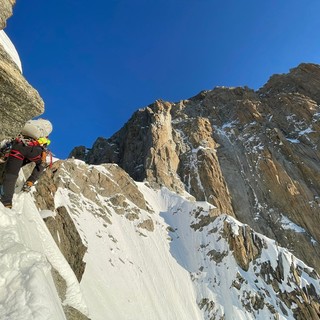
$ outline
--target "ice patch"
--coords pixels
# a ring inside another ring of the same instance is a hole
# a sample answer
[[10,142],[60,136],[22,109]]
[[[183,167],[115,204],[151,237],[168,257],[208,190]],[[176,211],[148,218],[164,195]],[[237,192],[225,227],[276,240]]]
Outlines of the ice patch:
[[282,215],[281,220],[282,225],[283,229],[288,230],[292,230],[298,233],[304,233],[305,231],[305,229],[304,229],[293,222],[287,217]]
[[297,139],[285,138],[290,142],[295,144],[299,144],[301,142]]
[[312,133],[316,131],[312,130],[310,127],[306,129],[299,132],[299,136],[303,136],[301,135]]
[[0,42],[6,51],[7,52],[18,67],[22,74],[22,66],[20,58],[18,52],[17,52],[15,47],[8,36],[6,34],[3,30],[0,30]]
[[53,217],[54,218],[56,214],[52,211],[50,210],[44,210],[40,211],[40,216],[44,219],[49,217]]

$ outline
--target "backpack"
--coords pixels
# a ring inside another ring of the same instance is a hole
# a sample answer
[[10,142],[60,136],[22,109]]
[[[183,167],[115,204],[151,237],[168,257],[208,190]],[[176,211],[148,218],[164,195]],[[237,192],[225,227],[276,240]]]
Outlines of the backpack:
[[52,125],[50,121],[43,119],[39,118],[41,119],[31,120],[27,121],[25,125],[21,131],[21,133],[23,136],[32,138],[37,140],[38,139],[42,137],[47,137],[52,131]]

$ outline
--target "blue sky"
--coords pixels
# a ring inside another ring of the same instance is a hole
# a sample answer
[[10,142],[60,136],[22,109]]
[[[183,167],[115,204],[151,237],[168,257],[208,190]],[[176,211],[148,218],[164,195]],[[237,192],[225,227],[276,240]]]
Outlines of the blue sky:
[[90,148],[98,136],[109,137],[121,128],[136,110],[160,99],[174,102],[192,97],[202,90],[212,89],[216,86],[248,86],[253,89],[259,89],[274,73],[285,73],[302,62],[320,63],[320,21],[319,16],[320,4],[319,0],[283,0],[279,1],[235,0],[218,1],[212,0],[99,0],[92,1],[76,0],[17,0],[17,4],[5,30],[15,45],[21,57],[25,77],[39,92],[45,102],[45,117],[52,121],[54,126],[51,149],[59,158],[66,158],[74,146],[84,145]]

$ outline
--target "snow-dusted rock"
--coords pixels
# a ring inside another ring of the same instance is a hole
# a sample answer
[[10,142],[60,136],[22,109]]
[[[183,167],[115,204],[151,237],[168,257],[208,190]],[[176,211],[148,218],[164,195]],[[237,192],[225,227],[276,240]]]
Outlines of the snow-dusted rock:
[[287,74],[273,76],[264,87],[257,91],[246,88],[231,88],[219,87],[209,91],[204,91],[192,98],[175,103],[160,101],[136,112],[123,128],[109,139],[99,138],[90,150],[83,148],[77,150],[78,154],[72,154],[90,163],[114,162],[123,168],[135,179],[139,181],[146,179],[154,185],[163,186],[179,192],[187,191],[198,200],[205,200],[217,207],[217,212],[230,214],[265,235],[276,240],[283,246],[295,253],[299,258],[320,271],[320,228],[320,167],[319,163],[320,101],[319,89],[320,77],[320,66],[313,64],[301,64]]
[[19,66],[20,59],[18,57],[15,53],[14,47],[5,35],[1,31],[0,36],[0,106],[1,104],[0,115],[1,128],[0,133],[0,141],[6,138],[14,137],[18,134],[25,123],[28,120],[43,113],[44,109],[44,103],[39,94],[26,80],[21,73],[21,65]]
[[[5,316],[12,313],[26,316],[20,319],[34,319],[26,312],[41,312],[41,316],[48,314],[52,308],[58,308],[57,319],[90,319],[94,320],[115,319],[167,320],[252,319],[308,319],[317,320],[320,315],[320,279],[318,273],[274,241],[258,233],[230,216],[222,214],[210,203],[196,201],[186,194],[180,195],[163,187],[154,189],[146,182],[134,182],[124,170],[114,164],[88,165],[78,160],[56,161],[52,168],[47,170],[31,193],[15,195],[13,211],[0,208],[0,222],[1,254],[0,275],[2,280],[14,287],[17,283],[10,281],[14,274],[21,289],[19,297],[12,290],[0,292],[0,298],[10,303],[3,304],[0,313]],[[34,276],[37,286],[29,288],[26,274]],[[281,222],[288,228],[295,228],[291,222],[283,217]],[[45,286],[46,303],[31,303],[40,300]],[[57,298],[56,288],[63,303],[64,314]],[[26,298],[31,289],[34,297],[31,302]],[[50,235],[43,222],[43,218],[49,222]],[[54,287],[49,271],[51,266],[53,270]],[[38,272],[33,274],[33,264]],[[37,210],[35,203],[42,208]]]
[[[117,165],[88,165],[81,161],[71,160],[55,163],[50,176],[52,184],[50,193],[43,193],[42,183],[49,184],[44,175],[37,187],[36,198],[52,197],[55,212],[64,207],[63,215],[69,215],[87,250],[83,259],[86,263],[81,282],[81,287],[89,309],[89,317],[94,320],[105,319],[140,319],[144,320],[175,319],[205,320],[214,319],[311,319],[316,320],[320,315],[319,305],[320,279],[317,273],[275,242],[260,234],[228,215],[219,215],[215,207],[207,202],[198,202],[163,188],[152,189],[148,183],[136,183]],[[60,232],[55,241],[63,241]],[[69,253],[77,256],[77,248]],[[142,198],[137,201],[132,192]]]
[[[70,159],[66,161],[58,161],[54,163],[52,169],[46,171],[36,186],[35,199],[40,210],[50,210],[55,213],[50,217],[46,216],[45,220],[50,231],[54,239],[76,275],[80,282],[85,268],[85,264],[83,260],[86,252],[86,241],[82,242],[74,222],[69,216],[76,212],[82,208],[91,208],[90,212],[96,216],[101,217],[105,224],[111,224],[110,211],[114,210],[118,215],[122,215],[131,221],[139,220],[138,227],[139,229],[153,230],[153,222],[148,218],[144,219],[140,219],[140,210],[148,210],[147,205],[143,196],[133,181],[125,171],[116,165],[111,165],[90,166],[78,160]],[[63,202],[59,203],[59,193],[62,197],[63,193],[67,193],[69,198],[69,206]]]

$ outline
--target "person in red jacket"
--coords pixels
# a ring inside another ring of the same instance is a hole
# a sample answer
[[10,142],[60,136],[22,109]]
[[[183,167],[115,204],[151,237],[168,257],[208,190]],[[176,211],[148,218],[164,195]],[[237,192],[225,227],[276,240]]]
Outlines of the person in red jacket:
[[47,147],[50,143],[49,137],[42,137],[37,139],[20,134],[17,138],[12,141],[12,147],[5,165],[2,195],[0,200],[5,207],[12,208],[12,201],[16,183],[21,167],[31,162],[35,162],[35,166],[31,174],[24,184],[22,190],[28,192],[33,185],[38,179],[47,165],[46,163]]

